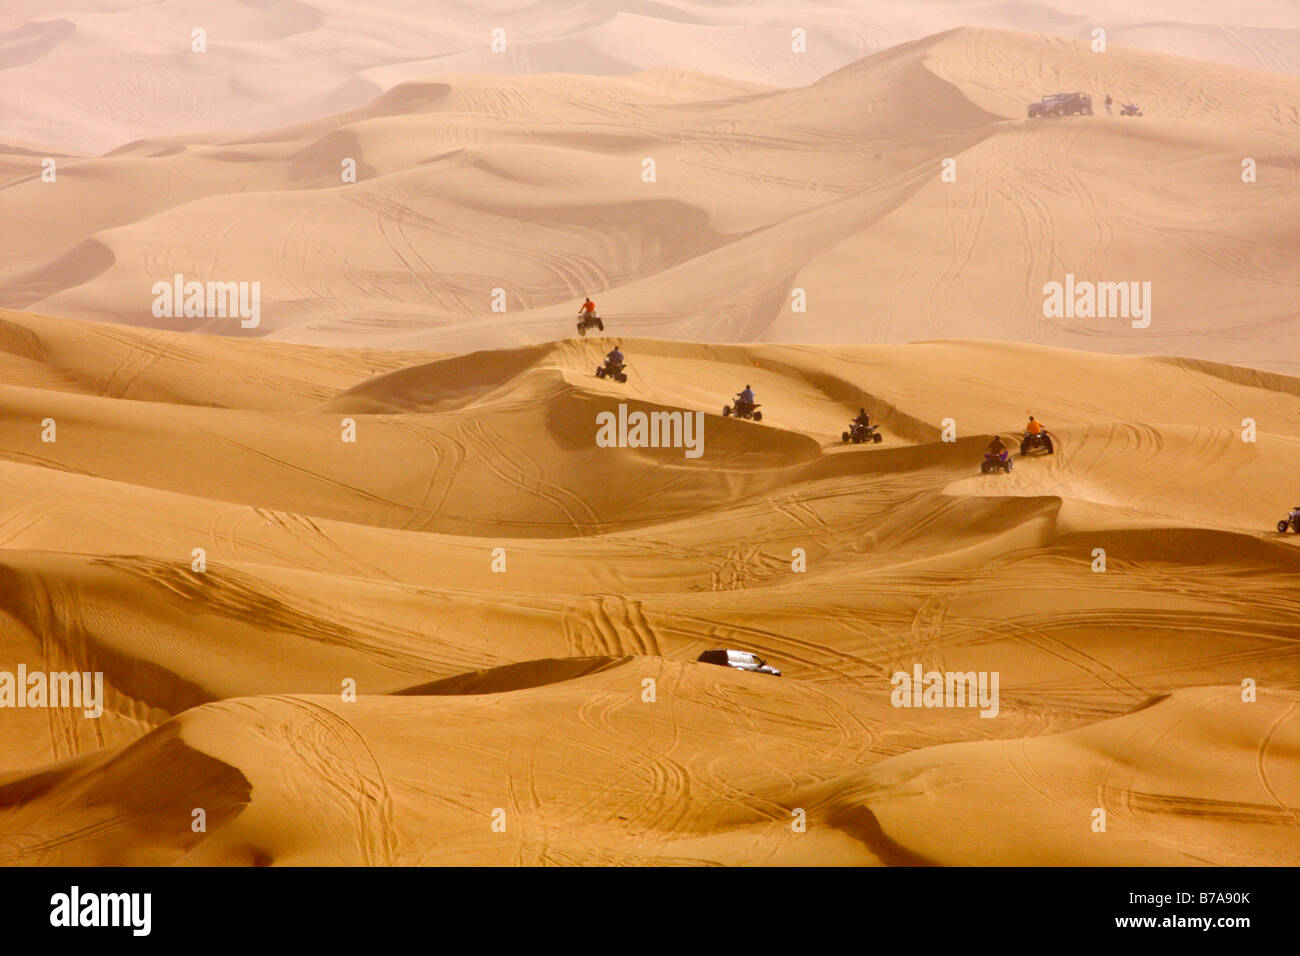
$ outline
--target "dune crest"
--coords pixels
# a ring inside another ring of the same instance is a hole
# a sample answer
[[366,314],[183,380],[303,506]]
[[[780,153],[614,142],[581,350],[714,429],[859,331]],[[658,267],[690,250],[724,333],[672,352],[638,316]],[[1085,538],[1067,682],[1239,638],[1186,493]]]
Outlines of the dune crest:
[[[1299,613],[1291,594],[1300,548],[1274,532],[1300,438],[1300,379],[1217,364],[974,342],[835,347],[621,340],[634,374],[624,386],[594,377],[602,343],[575,339],[457,356],[302,346],[85,323],[8,311],[0,322],[0,657],[9,667],[104,674],[104,715],[95,722],[41,709],[6,710],[0,722],[0,860],[7,864],[360,865],[471,864],[1293,864],[1300,859],[1294,750]],[[597,412],[622,405],[701,412],[704,452],[595,446]],[[1055,456],[1022,459],[1010,476],[978,474],[987,436],[1012,431],[1025,412],[1003,384],[1016,369],[1059,443]],[[897,707],[895,674],[998,672],[995,720],[968,708]],[[784,671],[779,679],[696,662],[716,646],[750,650]],[[874,409],[884,442],[844,446],[838,434],[862,403]],[[719,406],[748,383],[770,414],[760,423],[724,419]],[[1093,807],[1108,811],[1108,835],[1088,839]],[[1238,436],[1243,410],[1261,422],[1255,443]],[[194,802],[209,809],[206,835],[189,830]],[[58,441],[41,442],[43,418],[57,421]],[[954,415],[957,440],[943,441],[941,420]],[[1133,394],[1147,395],[1142,420],[1133,420]]]

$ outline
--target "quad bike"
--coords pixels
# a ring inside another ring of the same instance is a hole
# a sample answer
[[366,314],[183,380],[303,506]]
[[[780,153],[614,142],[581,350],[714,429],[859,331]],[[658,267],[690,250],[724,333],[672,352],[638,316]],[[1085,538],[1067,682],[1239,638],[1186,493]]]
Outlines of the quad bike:
[[1037,434],[1025,433],[1020,444],[1020,454],[1024,456],[1041,453],[1054,454],[1054,442],[1048,431],[1044,430]]
[[1279,533],[1284,533],[1289,529],[1300,533],[1300,506],[1296,506],[1286,518],[1278,522],[1277,527]]
[[1008,473],[1013,469],[1013,464],[1009,454],[1006,450],[996,455],[986,452],[981,467],[981,473],[986,474],[997,472],[1004,472]]
[[625,372],[627,365],[622,363],[616,363],[607,359],[603,366],[597,368],[595,373],[598,378],[611,378],[620,383],[627,383],[627,376]]
[[733,405],[724,406],[722,413],[724,417],[734,416],[743,419],[751,419],[756,422],[762,420],[762,413],[756,410],[762,405],[756,403],[752,404],[743,401],[737,396]]
[[1143,115],[1141,109],[1135,104],[1122,104],[1119,115],[1122,116],[1131,116],[1140,117]]
[[861,443],[880,443],[884,438],[876,431],[877,425],[864,425],[855,421],[850,423],[850,429],[842,433],[842,442],[847,443],[851,441],[856,444]]
[[577,324],[577,330],[579,335],[585,337],[587,330],[594,327],[603,333],[604,329],[603,321],[597,313],[580,313],[580,319]]

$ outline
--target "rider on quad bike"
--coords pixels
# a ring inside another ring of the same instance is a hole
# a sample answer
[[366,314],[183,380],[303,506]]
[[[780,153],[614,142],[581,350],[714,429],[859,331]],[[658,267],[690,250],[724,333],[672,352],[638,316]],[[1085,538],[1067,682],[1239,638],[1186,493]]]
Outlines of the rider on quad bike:
[[883,437],[877,433],[871,425],[869,417],[864,408],[860,408],[858,416],[851,420],[849,431],[842,433],[842,441],[855,443],[870,442],[879,443]]
[[624,370],[624,357],[618,344],[606,356],[604,365],[596,369],[596,377],[603,378],[609,377],[623,384],[628,380]]
[[981,465],[981,472],[986,474],[990,472],[999,470],[1009,472],[1012,468],[1012,464],[1007,447],[1000,436],[995,435],[989,444],[985,454],[984,460]]
[[585,336],[587,329],[595,325],[602,333],[604,329],[603,321],[595,310],[595,303],[587,296],[578,314],[579,320],[577,327],[580,336]]
[[1284,533],[1289,530],[1294,530],[1300,533],[1300,504],[1291,510],[1286,518],[1279,522],[1277,527],[1279,532]]
[[761,421],[762,413],[755,410],[759,407],[755,400],[755,396],[749,384],[737,395],[733,405],[725,406],[723,410],[723,417],[734,415],[739,418],[753,419],[755,421]]
[[1040,422],[1030,414],[1021,443],[1020,450],[1021,455],[1027,455],[1032,452],[1041,450],[1049,454],[1054,454],[1054,446],[1052,437]]

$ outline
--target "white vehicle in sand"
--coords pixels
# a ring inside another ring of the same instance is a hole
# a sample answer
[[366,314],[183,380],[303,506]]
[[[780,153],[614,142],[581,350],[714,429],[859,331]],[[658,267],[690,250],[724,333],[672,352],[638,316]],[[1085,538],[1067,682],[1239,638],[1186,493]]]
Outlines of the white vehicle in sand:
[[769,665],[762,659],[750,652],[734,650],[723,650],[708,650],[702,653],[697,660],[701,662],[730,667],[734,669],[750,672],[781,676],[781,671]]

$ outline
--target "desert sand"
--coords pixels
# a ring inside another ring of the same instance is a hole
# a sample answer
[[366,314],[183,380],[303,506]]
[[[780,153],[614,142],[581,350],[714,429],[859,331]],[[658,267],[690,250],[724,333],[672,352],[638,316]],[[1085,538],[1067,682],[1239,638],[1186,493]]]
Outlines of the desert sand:
[[[418,4],[391,3],[361,24],[361,7],[319,1],[237,9],[209,63],[211,87],[175,79],[180,62],[129,69],[202,20],[195,7],[86,3],[35,28],[36,4],[9,6],[0,51],[10,76],[0,100],[0,425],[0,671],[103,673],[103,715],[91,720],[68,708],[0,708],[0,865],[1295,865],[1300,862],[1300,539],[1275,527],[1299,500],[1300,398],[1300,20],[1286,2],[1250,4],[1231,29],[1184,3],[1093,6],[1115,25],[1104,57],[1046,7],[864,2],[800,14],[840,38],[799,63],[754,49],[790,35],[782,8],[658,4],[635,16],[589,5],[488,9],[430,32]],[[1152,283],[1152,319],[1044,317],[1042,287],[1067,275]],[[155,281],[260,282],[261,320],[153,315]],[[925,671],[998,674],[998,708],[897,707],[894,675]],[[598,417],[618,410],[700,414],[703,448],[599,446]],[[981,452],[994,434],[1014,444],[1030,412],[1052,430],[1055,455],[1017,458],[1010,474],[980,474]],[[1026,120],[1024,104],[1054,90],[1091,90],[1099,115]],[[497,69],[473,39],[508,11],[524,40]],[[779,678],[697,662],[714,647],[752,651],[782,671]],[[589,293],[606,319],[605,336],[575,337],[572,316]],[[761,423],[722,415],[723,406],[748,383],[762,404]],[[879,445],[840,441],[860,406],[879,424]],[[628,356],[626,384],[592,374],[614,341]],[[102,102],[72,99],[70,57],[99,82]],[[1143,118],[1103,115],[1106,91],[1142,104]],[[117,43],[137,56],[97,63]]]
[[[105,156],[59,161],[56,183],[43,182],[37,157],[0,191],[0,218],[41,228],[15,231],[0,265],[0,306],[100,321],[263,337],[306,344],[400,347],[457,352],[549,341],[573,328],[568,320],[586,294],[629,335],[711,342],[897,343],[955,337],[1006,339],[1106,352],[1184,355],[1300,374],[1300,310],[1300,79],[1118,47],[1096,55],[1085,40],[962,28],[878,53],[800,88],[774,88],[663,69],[631,76],[466,77],[405,82],[362,107],[330,118],[238,137],[173,136],[130,143]],[[188,280],[259,282],[263,315],[257,326],[153,315],[153,284],[180,274]],[[1045,318],[1043,286],[1069,275],[1085,281],[1151,282],[1150,324],[1135,329],[1126,318]],[[1093,91],[1097,115],[1026,121],[1025,102],[1057,89]],[[1144,107],[1142,120],[1103,114],[1106,91]],[[357,182],[341,182],[343,161],[355,161]],[[1255,182],[1243,182],[1243,160],[1255,163]],[[654,160],[654,183],[642,178],[646,160]]]
[[[630,380],[623,386],[591,375],[605,343],[575,340],[453,357],[367,353],[121,328],[4,312],[0,633],[4,662],[34,670],[102,669],[108,706],[98,722],[35,709],[4,712],[0,859],[7,863],[379,864],[696,863],[1296,863],[1300,612],[1291,595],[1300,549],[1268,530],[1292,502],[1284,495],[1300,443],[1300,379],[1199,361],[1115,356],[979,341],[839,348],[625,340]],[[595,413],[618,404],[705,412],[705,451],[593,447]],[[895,709],[889,677],[917,662],[931,669],[999,671],[1001,711]],[[1026,393],[1059,438],[1055,456],[1023,460],[1009,476],[977,474],[983,440],[1021,417]],[[747,648],[783,668],[780,679],[694,662],[714,645]],[[718,396],[745,379],[771,412],[761,424],[722,417]],[[885,438],[879,445],[842,445],[836,433],[861,403],[876,409]],[[1256,443],[1239,438],[1245,414],[1262,423]],[[192,808],[206,809],[209,832],[190,832]],[[1089,832],[1094,808],[1108,811],[1106,834]],[[956,416],[957,441],[940,440],[940,421]],[[57,442],[40,441],[44,418],[57,421]],[[356,443],[340,440],[342,419],[356,422]],[[192,571],[192,549],[205,549],[206,570]],[[270,348],[281,388],[267,388]]]
[[[95,154],[147,137],[275,127],[364,105],[400,83],[440,76],[553,74],[626,75],[649,69],[702,71],[735,80],[784,86],[803,85],[873,53],[959,26],[1022,30],[1080,39],[1101,28],[1113,44],[1278,73],[1300,74],[1300,11],[1291,0],[1141,0],[1081,0],[1065,5],[1033,1],[994,5],[977,0],[812,0],[795,4],[773,0],[668,0],[632,4],[606,0],[479,0],[472,4],[431,3],[421,0],[214,3],[209,0],[75,0],[8,0],[0,11],[0,66],[7,79],[0,92],[5,142]],[[195,52],[195,30],[202,30],[203,52]],[[795,51],[795,30],[802,31],[803,49]]]

